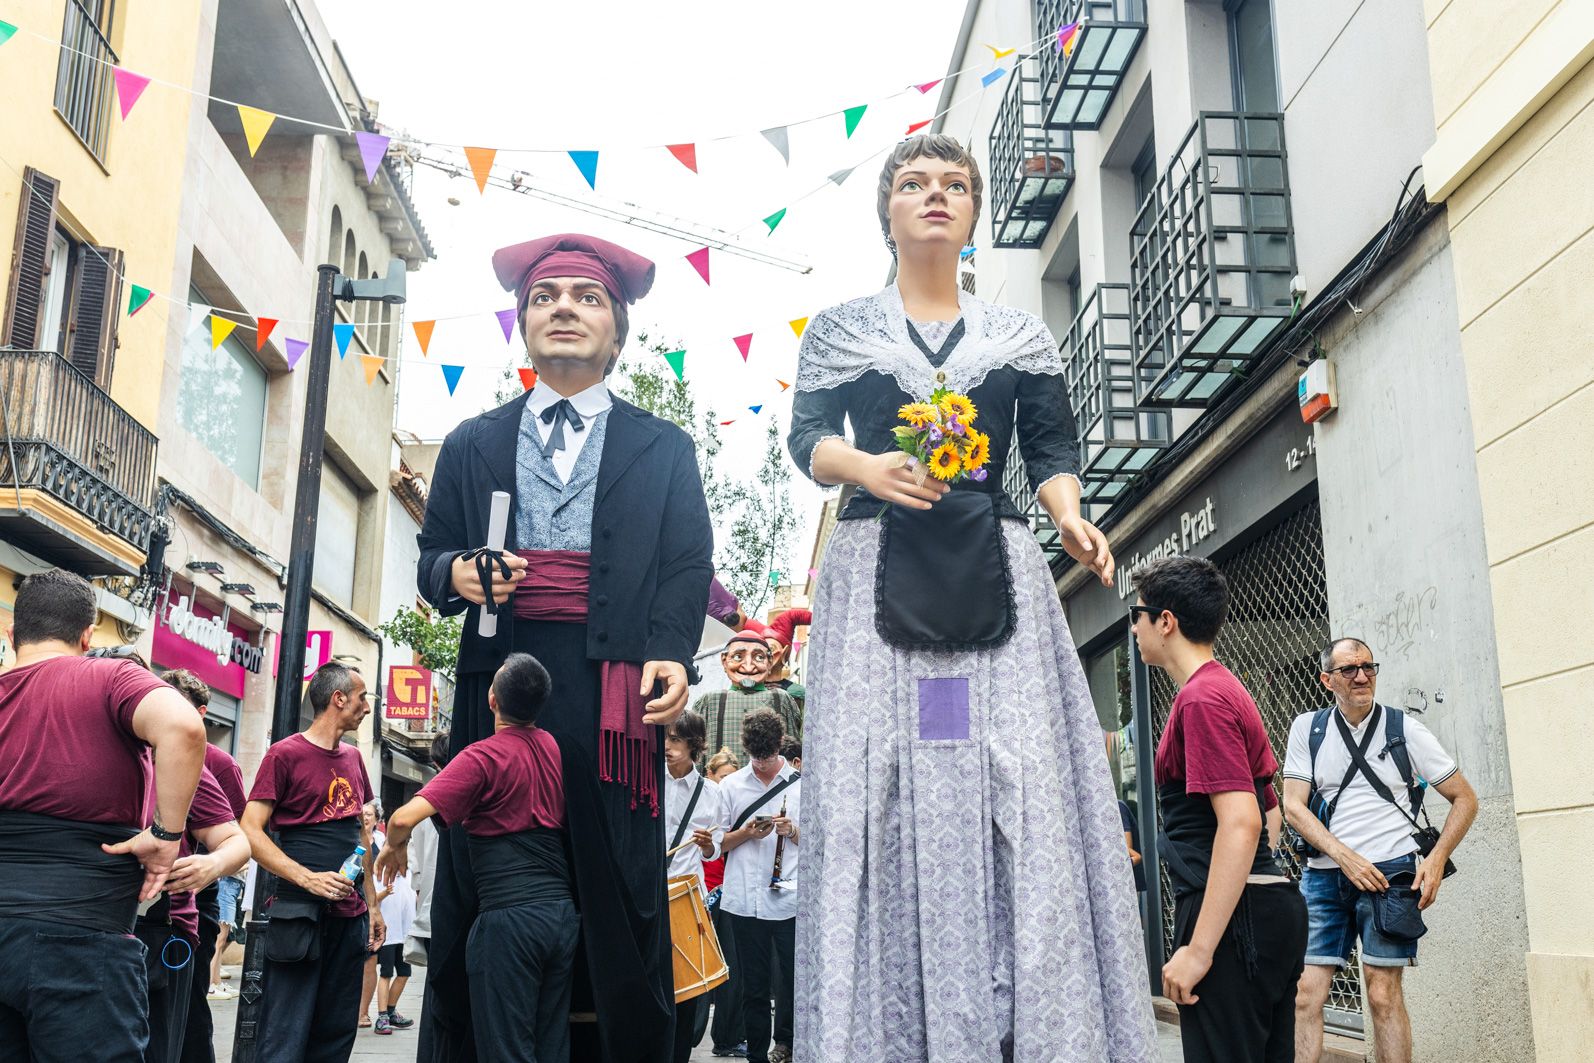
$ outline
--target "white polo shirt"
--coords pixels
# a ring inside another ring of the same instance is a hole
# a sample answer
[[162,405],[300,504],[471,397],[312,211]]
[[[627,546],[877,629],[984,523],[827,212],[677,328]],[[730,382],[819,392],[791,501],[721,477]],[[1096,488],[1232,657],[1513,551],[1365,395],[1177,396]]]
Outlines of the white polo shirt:
[[[680,779],[674,778],[666,768],[664,787],[665,821],[665,842],[667,847],[674,840],[699,781],[703,781],[703,789],[681,836],[681,844],[689,842],[696,828],[711,831],[715,847],[714,856],[718,856],[723,833],[712,828],[728,825],[721,807],[721,790],[717,783],[704,779],[694,768]],[[702,870],[704,859],[701,851],[696,845],[688,845],[670,857],[668,876],[695,875],[700,889],[706,898],[707,893]]]
[[[1358,746],[1370,727],[1378,728],[1367,749],[1366,760],[1397,801],[1399,810],[1383,799],[1359,770],[1352,778],[1338,804],[1328,828],[1335,837],[1366,860],[1376,863],[1395,859],[1416,851],[1407,787],[1392,756],[1384,755],[1387,707],[1378,707],[1350,731]],[[1315,781],[1310,750],[1310,734],[1314,711],[1297,716],[1291,727],[1283,772],[1284,778],[1314,782],[1325,800],[1332,802],[1353,761],[1331,713],[1315,763]],[[1434,787],[1447,781],[1458,769],[1455,761],[1417,718],[1407,712],[1404,722],[1406,747],[1414,775]],[[1327,870],[1337,866],[1329,856],[1317,856],[1308,861],[1310,867]]]
[[[798,902],[796,884],[801,846],[788,837],[782,853],[782,878],[786,888],[770,889],[774,861],[779,835],[772,830],[766,837],[747,840],[727,853],[721,907],[730,914],[767,920],[782,920],[796,917]],[[783,757],[781,768],[768,785],[760,781],[749,763],[726,779],[720,786],[727,825],[734,824],[740,813],[774,787],[796,772]],[[757,809],[753,816],[776,816],[785,801],[787,817],[799,824],[801,781],[792,784]]]

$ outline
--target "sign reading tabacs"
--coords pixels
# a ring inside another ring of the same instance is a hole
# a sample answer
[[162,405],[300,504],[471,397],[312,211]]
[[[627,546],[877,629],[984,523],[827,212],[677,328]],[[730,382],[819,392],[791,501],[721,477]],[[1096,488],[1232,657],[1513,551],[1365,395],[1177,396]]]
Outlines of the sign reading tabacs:
[[432,710],[432,672],[428,669],[413,665],[394,665],[389,668],[386,704],[386,717],[394,719],[428,719]]

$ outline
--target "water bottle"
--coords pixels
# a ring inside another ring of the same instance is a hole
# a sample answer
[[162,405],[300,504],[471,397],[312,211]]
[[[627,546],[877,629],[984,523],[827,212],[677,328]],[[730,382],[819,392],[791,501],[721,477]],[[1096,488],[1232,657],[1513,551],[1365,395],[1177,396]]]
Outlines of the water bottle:
[[365,846],[356,846],[353,852],[343,863],[338,872],[352,882],[357,881],[363,870],[362,859],[366,851]]

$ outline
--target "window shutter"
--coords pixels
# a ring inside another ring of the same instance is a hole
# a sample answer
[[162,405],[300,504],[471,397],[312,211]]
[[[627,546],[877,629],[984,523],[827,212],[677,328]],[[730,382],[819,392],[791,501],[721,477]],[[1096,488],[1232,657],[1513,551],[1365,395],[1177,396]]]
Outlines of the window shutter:
[[29,167],[24,172],[15,241],[13,247],[4,319],[0,326],[0,346],[11,346],[21,349],[37,349],[41,343],[39,334],[44,318],[44,302],[52,236],[54,232],[59,182]]
[[72,364],[104,390],[109,391],[115,352],[121,282],[122,252],[112,248],[83,245],[77,249],[78,258],[72,294],[65,355]]

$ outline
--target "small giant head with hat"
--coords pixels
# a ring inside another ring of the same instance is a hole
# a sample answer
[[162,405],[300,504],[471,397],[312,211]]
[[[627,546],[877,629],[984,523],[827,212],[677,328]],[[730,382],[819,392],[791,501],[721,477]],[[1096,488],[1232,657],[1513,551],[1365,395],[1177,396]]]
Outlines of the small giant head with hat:
[[767,629],[756,621],[749,620],[746,626],[728,641],[721,653],[721,663],[733,688],[745,690],[755,690],[763,684],[770,665],[770,655],[766,641]]
[[505,289],[516,293],[520,329],[539,375],[563,392],[562,384],[589,383],[608,375],[617,362],[629,328],[628,307],[649,292],[655,276],[655,263],[609,241],[581,234],[560,234],[501,248],[493,254],[494,271]]

